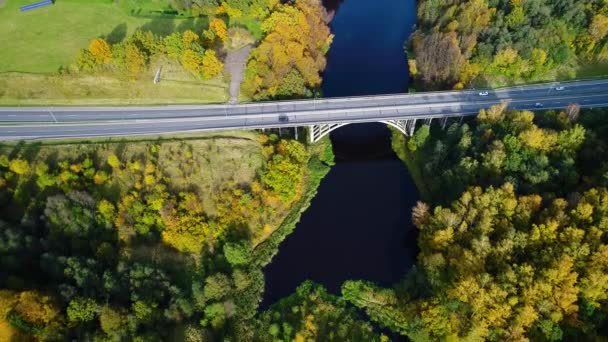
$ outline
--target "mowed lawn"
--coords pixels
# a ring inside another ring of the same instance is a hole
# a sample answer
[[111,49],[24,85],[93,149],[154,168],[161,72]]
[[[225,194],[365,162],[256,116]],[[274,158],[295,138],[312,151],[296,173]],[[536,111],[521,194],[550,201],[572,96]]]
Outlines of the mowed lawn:
[[[139,28],[163,35],[176,31],[192,29],[200,33],[207,25],[207,19],[161,18],[150,18],[129,15],[129,10],[136,10],[143,0],[119,0],[116,4],[111,0],[56,0],[54,5],[21,13],[18,7],[36,0],[0,0],[0,105],[96,104],[199,103],[222,102],[227,101],[227,84],[221,76],[213,80],[204,81],[187,73],[173,63],[165,61],[153,61],[142,79],[135,81],[114,78],[110,75],[83,75],[79,74],[59,75],[58,70],[62,67],[68,67],[74,63],[79,49],[86,48],[94,37],[103,37],[112,43],[118,42]],[[152,81],[155,70],[161,66],[163,70],[160,84],[154,85]],[[149,9],[166,4],[166,0],[148,0],[145,4]]]
[[[109,36],[116,27],[118,32],[126,28],[127,34],[151,21],[151,19],[130,16],[111,2],[106,0],[90,0],[86,1],[70,0],[57,0],[54,5],[22,13],[18,10],[20,6],[34,2],[33,0],[8,0],[0,10],[0,72],[7,71],[36,72],[56,72],[60,66],[67,66],[73,63],[79,49],[86,47],[91,39],[100,36]],[[174,20],[168,19],[156,19],[156,22],[165,20],[169,23]]]

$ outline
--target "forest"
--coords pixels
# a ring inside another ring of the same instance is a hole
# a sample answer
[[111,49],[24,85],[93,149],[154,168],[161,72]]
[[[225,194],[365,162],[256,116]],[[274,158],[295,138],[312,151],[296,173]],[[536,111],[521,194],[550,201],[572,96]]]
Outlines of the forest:
[[422,126],[408,142],[402,141],[400,155],[410,159],[423,175],[437,175],[424,182],[426,198],[412,209],[412,220],[419,232],[418,243],[420,249],[417,264],[394,288],[383,288],[366,281],[347,281],[342,288],[343,297],[366,312],[373,321],[415,341],[456,340],[524,341],[599,340],[607,336],[608,316],[608,241],[606,237],[608,214],[607,164],[603,161],[608,148],[605,132],[608,127],[605,110],[580,110],[574,105],[563,111],[550,111],[538,114],[508,109],[504,104],[481,111],[475,120],[464,124],[454,123],[443,132],[440,127]]
[[423,88],[432,89],[461,88],[473,86],[492,86],[543,80],[571,78],[580,77],[580,68],[608,64],[608,3],[601,0],[559,0],[555,1],[537,0],[491,0],[455,1],[423,0],[418,3],[418,20],[417,29],[410,41],[409,65],[414,77]]
[[[196,139],[49,145],[23,144],[2,146],[0,163],[0,341],[23,340],[54,341],[73,340],[118,341],[122,340],[145,341],[210,341],[236,336],[242,340],[252,340],[260,331],[254,329],[257,309],[264,286],[263,268],[276,252],[279,244],[292,229],[333,161],[330,149],[324,143],[308,147],[297,141],[253,132],[204,136]],[[352,312],[335,313],[331,310],[334,301],[321,291],[310,288],[301,290],[301,298],[294,298],[294,307],[302,300],[303,314],[310,315],[308,301],[326,303],[325,315],[351,318],[348,324],[355,324]],[[278,318],[283,334],[304,338],[323,325],[324,317],[313,318],[301,327],[295,317]],[[263,333],[274,331],[277,319],[269,315],[260,323],[273,328]],[[358,334],[370,334],[370,329],[362,326]]]

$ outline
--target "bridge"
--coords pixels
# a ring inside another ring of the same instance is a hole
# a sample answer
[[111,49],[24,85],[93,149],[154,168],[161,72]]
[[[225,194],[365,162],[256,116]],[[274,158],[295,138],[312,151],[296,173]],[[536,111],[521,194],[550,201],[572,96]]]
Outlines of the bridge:
[[0,107],[0,140],[27,140],[159,135],[208,131],[309,126],[309,141],[315,142],[336,129],[347,124],[363,122],[381,122],[394,127],[406,135],[412,135],[418,121],[423,119],[428,123],[436,118],[444,127],[448,119],[478,114],[479,110],[506,101],[510,108],[532,110],[562,109],[575,102],[582,108],[608,107],[608,80],[585,80],[578,81],[520,86],[489,90],[482,96],[479,90],[454,91],[355,97],[315,99],[291,101],[282,101],[236,104],[184,106],[108,107]]

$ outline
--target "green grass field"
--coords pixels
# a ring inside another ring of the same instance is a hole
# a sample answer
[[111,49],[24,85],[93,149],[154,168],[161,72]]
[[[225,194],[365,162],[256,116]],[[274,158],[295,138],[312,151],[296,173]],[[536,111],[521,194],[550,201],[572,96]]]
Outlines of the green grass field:
[[[37,9],[24,13],[19,12],[19,7],[34,0],[7,0],[5,4],[0,10],[0,72],[11,71],[44,73],[55,72],[62,66],[67,66],[73,63],[79,49],[87,47],[91,39],[102,36],[112,42],[117,42],[138,28],[147,29],[159,34],[167,34],[177,30],[195,29],[200,32],[206,25],[206,19],[153,17],[149,18],[129,15],[127,8],[137,8],[132,1],[119,1],[116,5],[110,0],[57,0],[53,6]],[[160,10],[160,0],[151,0],[151,4],[157,2]]]
[[[71,74],[63,75],[59,74],[7,73],[0,73],[0,105],[90,105],[135,104],[169,104],[210,103],[225,102],[228,98],[227,84],[221,76],[211,80],[202,80],[185,71],[177,62],[160,58],[152,60],[146,72],[149,76],[133,80],[118,77],[114,74],[104,75]],[[157,84],[152,83],[154,72],[162,65],[161,82]]]
[[[148,70],[149,78],[143,77],[137,81],[118,79],[113,75],[59,75],[57,71],[74,63],[79,49],[86,48],[94,37],[103,37],[112,43],[118,42],[139,28],[161,35],[192,29],[200,33],[207,25],[207,18],[196,19],[177,17],[144,16],[157,11],[167,10],[166,0],[106,0],[59,0],[52,6],[21,13],[19,7],[34,0],[6,0],[0,9],[0,105],[126,104],[195,103],[223,102],[227,100],[227,86],[221,77],[208,81],[203,81],[186,73],[179,66],[167,61],[152,61]],[[161,84],[153,85],[152,78],[156,69],[162,65],[163,69]]]

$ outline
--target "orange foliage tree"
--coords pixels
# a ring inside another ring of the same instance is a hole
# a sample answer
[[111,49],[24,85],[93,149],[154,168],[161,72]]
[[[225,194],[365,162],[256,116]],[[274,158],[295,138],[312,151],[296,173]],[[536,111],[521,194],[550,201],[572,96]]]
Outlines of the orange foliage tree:
[[92,40],[90,44],[88,49],[97,64],[106,64],[110,62],[112,58],[112,52],[110,46],[105,39],[101,38],[97,38]]
[[310,90],[319,86],[321,82],[320,72],[325,69],[326,63],[325,54],[328,49],[332,39],[327,23],[327,14],[318,0],[299,0],[293,5],[279,5],[276,10],[262,23],[262,30],[267,34],[260,46],[252,51],[247,67],[243,88],[244,92],[257,99],[311,95]]

